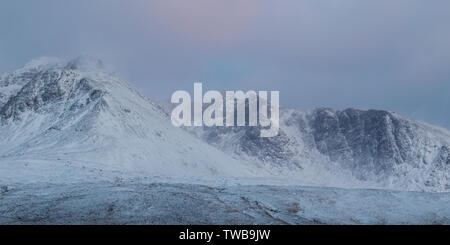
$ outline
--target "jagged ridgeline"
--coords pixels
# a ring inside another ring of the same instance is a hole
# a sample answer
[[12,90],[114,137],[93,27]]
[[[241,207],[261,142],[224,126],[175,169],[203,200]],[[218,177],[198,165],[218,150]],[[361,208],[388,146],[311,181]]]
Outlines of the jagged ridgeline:
[[150,174],[181,175],[212,175],[237,176],[250,174],[241,163],[215,148],[203,142],[181,129],[173,127],[168,116],[156,105],[130,87],[127,83],[116,78],[102,68],[102,62],[88,57],[81,57],[67,63],[48,59],[37,60],[14,72],[2,76],[0,84],[1,97],[0,112],[1,127],[0,125],[0,156],[4,161],[14,159],[46,159],[53,161],[76,163],[81,161],[89,167]]
[[261,138],[257,129],[249,127],[204,127],[200,129],[193,129],[194,133],[208,142],[228,152],[260,162],[264,165],[284,166],[293,169],[299,168],[306,169],[326,165],[332,171],[336,171],[336,164],[340,169],[350,171],[354,177],[360,180],[382,183],[387,187],[404,189],[449,191],[450,185],[450,134],[448,130],[410,120],[389,111],[348,109],[341,111],[324,108],[319,108],[306,113],[293,110],[281,109],[280,114],[280,131],[278,136],[270,138]]
[[341,111],[323,108],[304,113],[294,110],[280,109],[280,127],[278,136],[262,139],[259,127],[187,127],[183,129],[173,127],[170,121],[170,109],[165,112],[159,106],[138,93],[125,82],[116,78],[105,70],[102,61],[87,57],[81,57],[69,62],[63,62],[51,58],[39,59],[14,72],[2,75],[0,84],[0,161],[38,159],[53,161],[66,161],[76,164],[83,161],[84,166],[121,171],[138,172],[144,174],[251,177],[276,177],[308,184],[360,188],[364,187],[441,192],[450,190],[450,134],[448,130],[407,119],[389,111],[348,109]]

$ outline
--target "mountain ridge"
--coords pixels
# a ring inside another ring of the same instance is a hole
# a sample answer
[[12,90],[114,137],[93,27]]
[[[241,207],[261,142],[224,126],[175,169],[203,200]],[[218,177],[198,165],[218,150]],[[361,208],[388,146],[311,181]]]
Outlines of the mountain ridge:
[[391,112],[379,110],[360,110],[352,108],[340,111],[327,108],[319,108],[305,113],[289,109],[280,109],[280,135],[272,138],[260,138],[258,127],[195,127],[184,130],[172,127],[167,111],[171,106],[159,105],[146,98],[128,84],[104,70],[103,62],[91,57],[81,57],[66,63],[48,58],[35,60],[14,72],[2,75],[0,81],[0,134],[4,136],[0,141],[0,162],[9,159],[30,159],[44,156],[45,159],[89,162],[90,167],[139,172],[145,174],[214,176],[277,177],[297,180],[301,183],[310,183],[315,185],[443,192],[450,191],[450,134],[448,130],[410,120]]
[[3,136],[0,142],[0,155],[4,158],[30,158],[38,156],[53,159],[69,159],[69,161],[89,161],[94,168],[96,163],[107,169],[141,172],[154,174],[185,175],[233,175],[250,174],[239,162],[181,130],[173,127],[168,122],[167,115],[126,83],[94,67],[86,69],[92,62],[81,65],[82,69],[77,69],[83,60],[78,60],[46,69],[25,69],[7,76],[10,84],[24,84],[22,88],[14,90],[6,102],[0,105],[0,132]]

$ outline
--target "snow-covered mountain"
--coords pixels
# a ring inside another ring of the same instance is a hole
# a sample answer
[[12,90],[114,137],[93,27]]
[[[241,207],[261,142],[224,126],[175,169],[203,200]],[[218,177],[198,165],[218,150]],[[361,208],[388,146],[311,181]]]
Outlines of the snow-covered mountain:
[[190,133],[171,125],[169,117],[162,107],[145,98],[124,82],[107,72],[100,60],[87,57],[81,57],[66,63],[53,58],[43,58],[32,61],[19,70],[2,76],[0,82],[0,162],[28,161],[27,166],[34,167],[29,162],[43,160],[38,164],[48,161],[57,164],[53,168],[59,168],[58,162],[63,162],[67,165],[93,169],[134,172],[147,175],[194,176],[273,177],[310,185],[362,188],[378,188],[443,192],[450,190],[450,132],[444,129],[413,121],[387,111],[349,109],[342,111],[327,109],[318,109],[305,113],[293,110],[282,109],[280,116],[280,134],[271,138],[259,138],[259,127],[219,127],[189,128]]
[[5,164],[20,159],[34,161],[38,159],[71,164],[75,166],[107,170],[125,171],[157,175],[178,175],[207,176],[211,175],[230,176],[252,176],[245,166],[213,147],[192,136],[183,130],[173,127],[167,114],[146,98],[142,96],[124,82],[112,76],[102,68],[102,62],[93,58],[81,57],[66,63],[49,58],[35,60],[15,72],[3,75],[0,80],[0,163]]
[[[450,193],[425,193],[408,191],[448,192],[450,188],[450,134],[448,130],[413,121],[387,111],[349,109],[342,111],[319,109],[306,113],[284,109],[280,111],[280,135],[270,138],[259,138],[259,127],[174,128],[166,111],[170,106],[156,104],[141,95],[127,84],[106,71],[101,61],[86,56],[67,62],[52,58],[42,58],[32,61],[19,70],[0,76],[0,224],[323,224],[449,224],[448,203]],[[403,190],[368,190],[370,188]]]
[[305,113],[294,110],[280,109],[280,131],[278,136],[270,138],[259,137],[259,129],[248,127],[205,127],[192,130],[195,134],[209,143],[241,159],[256,162],[263,166],[269,166],[282,172],[288,168],[293,172],[309,172],[313,175],[319,168],[323,171],[336,173],[351,172],[352,176],[365,182],[371,183],[372,187],[379,187],[391,189],[431,191],[441,192],[450,190],[450,132],[445,129],[410,120],[388,111],[374,110],[363,111],[352,108],[340,111],[325,108],[321,108]]

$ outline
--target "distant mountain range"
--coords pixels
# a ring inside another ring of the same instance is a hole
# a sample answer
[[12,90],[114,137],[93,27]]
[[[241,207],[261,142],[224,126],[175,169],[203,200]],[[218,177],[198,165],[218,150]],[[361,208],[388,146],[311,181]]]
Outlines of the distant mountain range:
[[259,129],[254,127],[210,127],[180,129],[172,126],[166,108],[145,98],[123,81],[104,70],[102,61],[87,57],[81,57],[66,63],[52,58],[41,58],[33,61],[17,71],[2,75],[0,81],[0,161],[23,159],[37,159],[68,162],[76,166],[80,162],[90,167],[116,171],[126,171],[157,175],[182,176],[274,177],[305,184],[359,188],[376,188],[438,192],[450,191],[450,132],[445,129],[410,120],[389,111],[348,109],[341,111],[323,108],[304,113],[294,110],[282,109],[280,117],[280,134],[271,138],[259,138]]

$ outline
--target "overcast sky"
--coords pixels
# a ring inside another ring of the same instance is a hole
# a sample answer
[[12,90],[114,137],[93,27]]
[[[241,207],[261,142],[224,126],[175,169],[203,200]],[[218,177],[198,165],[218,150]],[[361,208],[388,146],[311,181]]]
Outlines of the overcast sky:
[[2,1],[0,5],[0,73],[12,71],[35,57],[52,56],[68,59],[84,54],[99,57],[114,68],[120,76],[136,86],[142,93],[156,100],[168,100],[174,91],[180,89],[193,90],[193,82],[203,82],[204,89],[280,90],[281,106],[303,110],[319,107],[342,109],[347,107],[385,109],[397,112],[411,118],[450,128],[450,0],[425,1],[421,0],[309,0],[225,0],[162,0],[158,1],[130,0],[27,0]]

